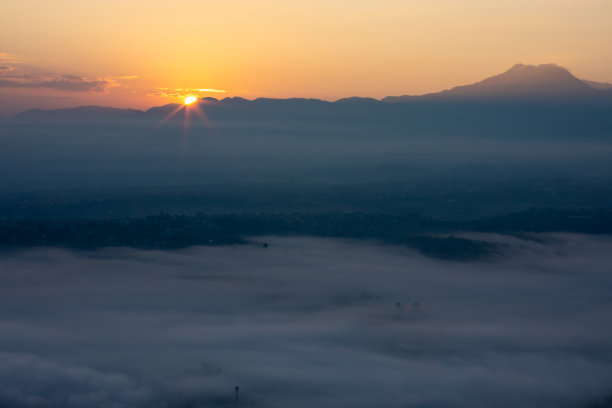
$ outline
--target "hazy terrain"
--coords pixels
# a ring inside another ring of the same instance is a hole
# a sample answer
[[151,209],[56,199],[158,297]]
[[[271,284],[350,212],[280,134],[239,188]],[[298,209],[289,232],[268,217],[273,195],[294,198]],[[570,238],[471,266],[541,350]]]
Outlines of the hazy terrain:
[[143,111],[89,106],[62,110],[30,110],[0,124],[0,407],[231,407],[235,385],[240,385],[240,406],[282,407],[544,407],[609,408],[612,404],[611,264],[612,238],[612,93],[607,85],[579,79],[556,65],[527,66],[518,64],[498,76],[435,94],[374,99],[348,98],[333,102],[311,99],[203,99],[191,106],[171,104]]

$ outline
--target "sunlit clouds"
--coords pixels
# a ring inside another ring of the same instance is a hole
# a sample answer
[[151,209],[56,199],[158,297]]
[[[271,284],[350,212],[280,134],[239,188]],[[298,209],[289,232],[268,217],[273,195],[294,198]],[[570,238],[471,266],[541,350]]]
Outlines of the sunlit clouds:
[[[93,78],[81,75],[54,72],[45,67],[36,66],[30,63],[25,63],[23,58],[7,53],[0,53],[0,88],[11,88],[16,90],[33,89],[48,89],[71,93],[102,93],[107,94],[111,92],[121,95],[118,90],[142,97],[148,98],[150,104],[160,103],[160,99],[170,99],[174,102],[184,102],[188,105],[209,94],[226,94],[227,90],[201,87],[183,88],[157,87],[153,90],[142,84],[138,75],[107,75],[97,78]],[[195,98],[190,103],[186,103],[186,98]]]
[[206,88],[201,88],[203,89],[195,89],[199,92],[203,92],[220,93],[224,93],[228,92],[226,90],[222,90]]
[[5,53],[0,53],[0,88],[46,88],[69,92],[108,92],[109,88],[120,86],[122,81],[137,79],[137,75],[129,75],[109,76],[97,78],[91,78],[81,75],[53,72],[47,69],[27,64],[23,62],[18,57]]
[[[0,52],[0,64],[16,64],[22,62],[23,62],[19,57],[13,54],[8,53],[4,52]],[[4,70],[5,69],[10,67],[3,66]]]
[[165,87],[158,87],[155,92],[153,92],[146,94],[149,96],[166,98],[171,99],[174,101],[183,101],[187,98],[195,96],[196,100],[205,97],[208,93],[219,94],[223,94],[227,92],[226,90],[215,89],[209,88],[176,88],[172,89]]

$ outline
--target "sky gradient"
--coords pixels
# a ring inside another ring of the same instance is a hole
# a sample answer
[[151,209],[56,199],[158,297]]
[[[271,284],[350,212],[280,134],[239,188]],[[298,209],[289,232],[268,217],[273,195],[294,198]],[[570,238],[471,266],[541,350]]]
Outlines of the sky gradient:
[[234,1],[130,1],[25,0],[0,2],[0,115],[5,116],[32,107],[66,107],[84,104],[142,108],[178,101],[181,95],[264,97],[311,97],[331,100],[354,95],[379,98],[389,95],[422,94],[476,81],[505,70],[516,63],[536,64],[553,62],[568,68],[578,77],[603,82],[612,82],[612,3],[608,0],[434,0],[427,1],[397,0],[368,1],[352,0],[293,2],[276,0]]

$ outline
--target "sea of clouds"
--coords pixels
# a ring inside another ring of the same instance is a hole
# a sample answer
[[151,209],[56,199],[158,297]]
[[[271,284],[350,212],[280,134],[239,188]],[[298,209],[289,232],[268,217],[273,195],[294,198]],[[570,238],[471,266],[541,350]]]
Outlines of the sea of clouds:
[[178,251],[145,251],[122,248],[79,253],[54,249],[41,249],[3,255],[0,259],[0,407],[226,407],[234,405],[234,386],[240,386],[239,406],[272,407],[582,407],[612,394],[612,240],[602,237],[559,234],[516,238],[491,235],[476,237],[502,243],[504,256],[473,264],[429,259],[407,249],[370,243],[308,238],[264,238],[271,246],[196,247]]

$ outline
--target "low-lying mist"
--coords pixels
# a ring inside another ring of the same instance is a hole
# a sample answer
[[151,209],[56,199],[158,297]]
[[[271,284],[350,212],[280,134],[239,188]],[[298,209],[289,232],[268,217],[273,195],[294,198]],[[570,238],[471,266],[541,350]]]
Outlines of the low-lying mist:
[[503,243],[505,256],[491,262],[459,263],[429,259],[402,248],[344,241],[307,238],[263,238],[270,246],[196,247],[178,251],[144,251],[120,248],[89,252],[43,249],[4,255],[0,260],[0,407],[222,407],[234,405],[234,386],[240,386],[240,406],[281,407],[583,407],[612,394],[612,306],[610,260],[612,240],[578,235],[558,234],[531,236],[524,239],[479,234],[478,238]]
[[310,122],[251,124],[222,123],[209,126],[194,123],[189,127],[173,123],[154,129],[154,123],[135,125],[116,124],[104,126],[32,125],[0,124],[0,190],[70,189],[149,186],[154,185],[189,185],[205,183],[284,182],[351,182],[448,178],[491,179],[585,176],[607,177],[612,172],[609,159],[612,151],[608,137],[591,139],[581,134],[568,138],[535,134],[509,133],[504,127],[488,132],[479,128],[465,133],[407,130],[377,123],[350,122],[328,123],[314,119]]

